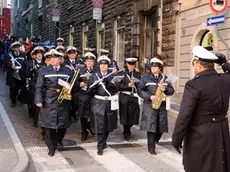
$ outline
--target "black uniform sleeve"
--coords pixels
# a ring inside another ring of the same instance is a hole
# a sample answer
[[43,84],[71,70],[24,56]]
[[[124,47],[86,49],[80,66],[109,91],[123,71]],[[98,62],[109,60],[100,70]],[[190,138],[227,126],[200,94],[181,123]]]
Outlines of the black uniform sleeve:
[[222,65],[222,68],[225,73],[230,75],[230,64],[229,63],[225,63],[226,64]]
[[187,131],[188,126],[193,114],[197,104],[200,98],[200,92],[195,88],[195,84],[193,80],[191,80],[187,82],[185,88],[182,101],[180,108],[179,114],[175,124],[174,131],[172,137],[172,145],[176,147],[178,147],[182,145],[182,142]]
[[33,61],[27,61],[26,66],[26,73],[25,71],[26,75],[26,78],[31,78],[33,74],[33,73],[36,71],[32,69],[33,65]]
[[94,83],[95,79],[94,80],[94,75],[91,75],[88,81],[87,86],[88,84],[87,92],[91,94],[92,95],[94,95],[96,93],[97,85],[93,86],[95,87],[90,88],[90,86]]
[[142,99],[146,100],[150,100],[150,98],[152,95],[147,91],[146,86],[145,77],[144,75],[141,79],[140,83],[138,87],[138,94]]
[[169,95],[167,96],[173,95],[175,90],[174,89],[173,87],[169,82],[166,88],[165,86],[166,89],[164,93],[166,94],[164,95]]
[[44,80],[44,76],[43,71],[44,67],[43,69],[39,70],[39,73],[36,84],[35,99],[35,104],[39,104],[44,102],[44,85],[45,87],[44,83],[45,85]]

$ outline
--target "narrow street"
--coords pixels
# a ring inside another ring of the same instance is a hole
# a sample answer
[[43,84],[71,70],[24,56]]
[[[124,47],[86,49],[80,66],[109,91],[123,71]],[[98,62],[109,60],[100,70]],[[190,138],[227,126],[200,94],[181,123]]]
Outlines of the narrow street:
[[146,142],[146,133],[139,130],[137,125],[132,130],[133,137],[131,142],[123,141],[122,129],[121,126],[109,136],[108,147],[104,152],[104,155],[101,157],[97,155],[96,141],[96,137],[91,135],[88,140],[84,143],[80,141],[80,126],[79,121],[73,121],[68,131],[64,141],[65,149],[56,153],[54,157],[48,157],[46,147],[41,135],[41,129],[32,127],[32,119],[29,119],[26,106],[18,104],[15,108],[10,108],[9,97],[9,92],[7,86],[5,86],[5,81],[4,76],[1,71],[0,78],[0,100],[4,107],[22,143],[30,157],[30,172],[40,171],[41,172],[73,172],[77,171],[80,172],[84,171],[91,172],[140,172],[144,171],[149,172],[178,172],[183,171],[182,161],[182,157],[174,151],[170,145],[171,137],[175,121],[174,117],[169,116],[169,133],[163,135],[163,137],[156,149],[157,156],[150,155],[147,151]]

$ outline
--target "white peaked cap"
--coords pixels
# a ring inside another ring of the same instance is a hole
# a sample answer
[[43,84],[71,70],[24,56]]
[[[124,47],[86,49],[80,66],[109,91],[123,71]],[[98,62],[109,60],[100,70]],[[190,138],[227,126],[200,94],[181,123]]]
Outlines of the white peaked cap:
[[37,51],[40,50],[44,52],[44,48],[40,46],[36,46],[38,47],[35,47],[33,51]]
[[91,58],[96,59],[96,56],[92,53],[90,52],[88,52],[84,54],[84,58]]
[[100,52],[103,53],[109,53],[109,51],[104,49],[100,49]]
[[50,50],[51,56],[59,56],[63,57],[64,55],[56,50],[54,49],[52,49]]
[[60,41],[64,42],[64,39],[60,37],[56,39],[56,42]]
[[158,63],[162,65],[163,65],[163,62],[159,59],[155,57],[150,60],[150,64],[154,63]]
[[64,46],[58,46],[55,48],[56,50],[60,49],[64,50],[65,49]]
[[77,51],[77,48],[72,46],[68,46],[66,52],[68,52],[72,50],[75,51]]
[[110,65],[111,61],[107,56],[103,55],[99,57],[97,61],[98,61],[99,64],[100,62],[101,61],[108,61]]
[[129,57],[131,58],[126,58],[125,61],[128,62],[136,62],[137,60],[137,58]]
[[18,45],[20,45],[22,44],[18,41],[14,42],[11,44],[11,47]]
[[45,59],[47,56],[51,56],[52,55],[51,52],[46,52],[44,55]]
[[214,61],[218,59],[218,57],[209,51],[204,48],[205,47],[199,46],[197,46],[193,48],[192,52],[194,56],[194,58],[198,60],[199,58],[199,60]]

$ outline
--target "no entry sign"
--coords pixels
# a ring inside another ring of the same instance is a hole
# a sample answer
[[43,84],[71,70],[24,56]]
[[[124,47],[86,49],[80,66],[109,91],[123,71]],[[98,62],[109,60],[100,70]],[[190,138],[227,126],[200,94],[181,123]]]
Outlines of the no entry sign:
[[228,1],[230,0],[210,0],[210,8],[211,8],[213,12],[218,13],[216,14],[224,13],[228,7]]
[[94,8],[102,8],[103,4],[103,0],[92,0],[92,1]]

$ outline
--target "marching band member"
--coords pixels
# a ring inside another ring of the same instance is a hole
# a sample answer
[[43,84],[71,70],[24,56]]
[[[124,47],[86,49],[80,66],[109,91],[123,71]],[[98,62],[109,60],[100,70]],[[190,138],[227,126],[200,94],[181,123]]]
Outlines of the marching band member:
[[51,52],[46,52],[44,55],[45,62],[46,66],[52,65],[51,64],[51,56],[52,56]]
[[120,88],[119,103],[120,123],[123,125],[124,129],[123,136],[124,134],[124,139],[128,141],[130,139],[131,135],[131,130],[130,130],[133,125],[137,125],[139,124],[140,104],[139,106],[140,99],[137,94],[138,82],[139,82],[141,78],[141,74],[135,70],[137,58],[127,58],[125,59],[126,63],[126,67],[125,71],[120,72],[119,75],[125,76],[121,82]]
[[[77,50],[76,48],[72,46],[68,46],[66,51],[67,57],[65,61],[65,67],[68,67],[72,72],[73,73],[74,73],[77,67]],[[73,97],[72,104],[70,112],[70,117],[73,117],[74,120],[78,120],[78,118],[76,114],[77,108],[77,104],[75,104],[76,100],[74,99],[76,98],[75,94],[77,94],[76,91],[77,90],[72,90]]]
[[[26,81],[25,70],[26,60],[25,53],[20,51],[20,46],[21,46],[20,42],[17,41],[13,43],[12,42],[11,47],[12,50],[7,57],[5,62],[6,64],[5,65],[7,73],[6,78],[6,86],[7,84],[10,88],[10,91],[11,107],[15,107],[16,105],[17,96],[19,91],[20,90],[21,90],[20,93],[23,93],[23,90],[26,90]],[[19,99],[24,97],[23,96],[23,95],[19,95]]]
[[[163,67],[163,63],[160,59],[156,58],[152,58],[150,61],[151,69],[151,74],[144,75],[141,79],[138,92],[140,97],[144,100],[142,117],[140,127],[140,129],[146,131],[147,133],[148,148],[148,152],[151,154],[156,155],[155,146],[155,142],[159,143],[158,142],[161,137],[163,132],[168,132],[168,123],[166,106],[166,102],[164,101],[159,105],[159,109],[154,109],[152,105],[153,101],[159,99],[156,94],[158,89],[162,94],[162,92],[166,95],[171,95],[174,93],[174,89],[170,83],[166,83],[165,81],[166,77],[162,73],[161,71]],[[165,83],[163,85],[159,85],[161,81]]]
[[29,101],[28,108],[29,113],[33,118],[34,122],[33,126],[36,127],[38,127],[37,122],[38,122],[39,108],[34,104],[35,92],[35,87],[38,75],[39,70],[44,66],[45,66],[45,62],[44,64],[43,59],[44,48],[42,47],[38,46],[34,48],[33,52],[35,56],[35,59],[27,61],[26,72],[26,77],[29,78],[30,78],[29,83],[29,91],[31,95],[31,99],[33,99]]
[[48,155],[53,156],[58,145],[61,149],[63,146],[62,141],[66,133],[66,129],[69,125],[69,115],[70,101],[64,100],[60,103],[58,100],[59,94],[60,96],[61,89],[67,90],[58,84],[60,79],[67,81],[71,75],[71,70],[61,65],[61,59],[63,55],[55,50],[51,50],[51,65],[43,68],[39,72],[39,74],[36,85],[36,89],[35,102],[37,106],[41,108],[40,112],[39,117],[38,125],[43,128],[43,130],[45,133],[45,140],[49,150]]
[[93,74],[90,78],[88,84],[88,90],[94,97],[92,100],[91,105],[92,111],[94,115],[95,121],[95,130],[97,134],[97,138],[98,146],[97,144],[98,151],[98,155],[103,155],[103,151],[107,146],[106,141],[110,132],[111,132],[117,128],[117,108],[112,108],[112,103],[117,102],[118,104],[118,97],[114,96],[118,91],[120,87],[116,85],[112,82],[111,82],[114,77],[113,73],[109,73],[109,65],[111,61],[110,60],[107,56],[100,56],[98,60],[99,65],[100,67],[100,71],[96,73]]
[[64,46],[58,46],[55,48],[59,53],[63,53],[64,55],[65,50]]
[[87,83],[90,76],[96,71],[93,66],[94,66],[94,61],[96,58],[96,57],[93,53],[89,52],[84,55],[85,66],[80,70],[80,76],[77,82],[76,81],[77,93],[77,102],[76,102],[78,105],[78,112],[80,119],[82,133],[81,131],[81,140],[83,141],[87,140],[89,134],[87,130],[88,128],[92,135],[95,135],[94,130],[93,132],[90,126],[90,122],[88,122],[89,119],[93,120],[92,116],[92,112],[90,108],[91,106],[91,97],[89,93],[87,91]]
[[64,43],[64,39],[59,37],[59,38],[56,39],[56,46],[65,46],[63,45]]
[[118,72],[119,68],[116,60],[112,59],[112,56],[108,50],[102,49],[100,51],[101,55],[105,55],[110,58],[111,62],[109,66],[109,68],[115,70],[115,68]]

